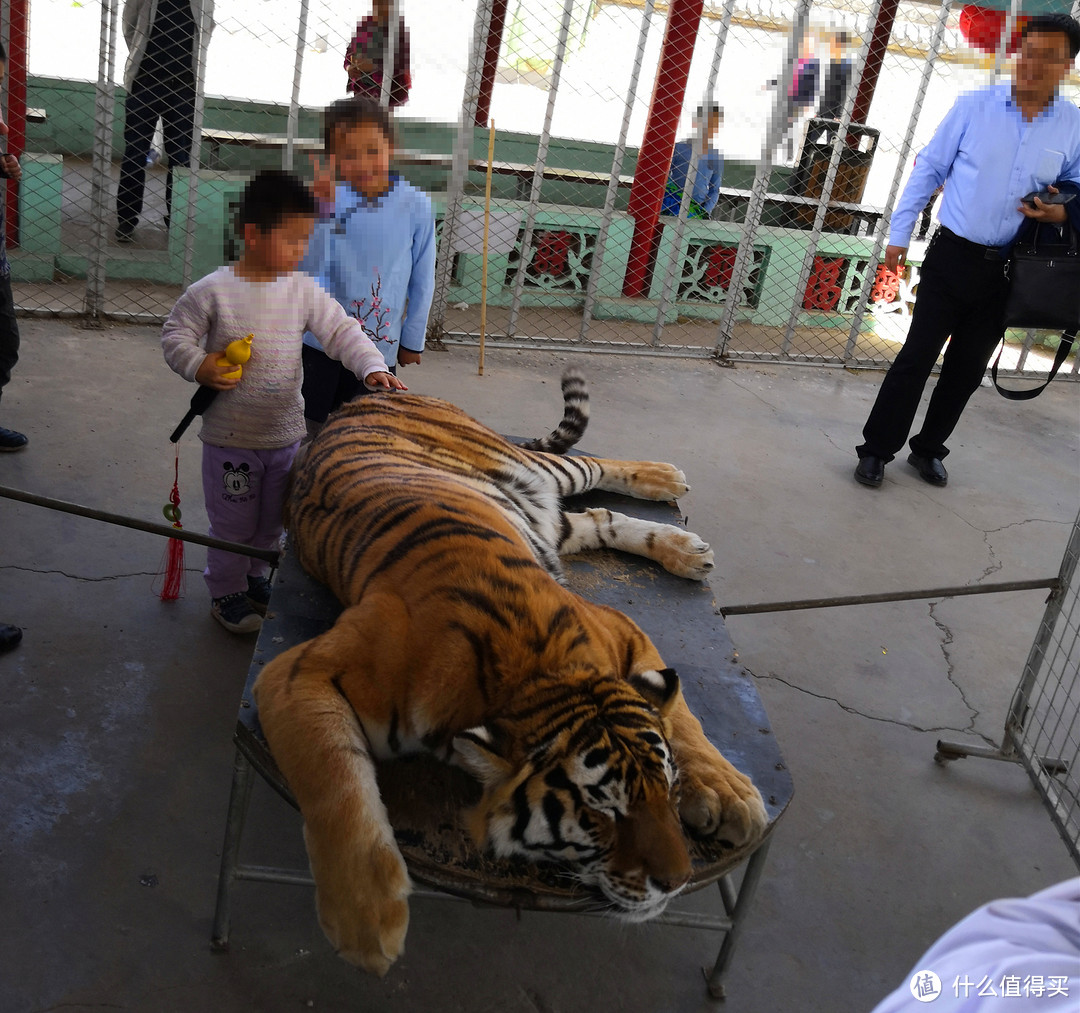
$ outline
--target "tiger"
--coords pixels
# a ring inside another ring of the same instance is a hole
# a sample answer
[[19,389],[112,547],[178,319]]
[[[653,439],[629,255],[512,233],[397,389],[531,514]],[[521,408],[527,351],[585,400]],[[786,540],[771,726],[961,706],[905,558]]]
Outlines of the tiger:
[[685,475],[670,464],[562,455],[584,435],[588,414],[588,389],[581,373],[571,368],[563,377],[564,418],[547,437],[516,445],[445,400],[412,394],[363,396],[341,407],[296,458],[284,511],[290,546],[305,570],[333,590],[344,609],[328,632],[283,652],[266,665],[253,688],[263,733],[301,811],[320,927],[341,958],[382,976],[404,950],[411,883],[376,782],[375,761],[424,750],[461,767],[480,783],[481,799],[463,818],[472,839],[496,857],[565,863],[620,918],[639,922],[659,914],[693,876],[685,833],[740,846],[752,846],[764,835],[768,817],[759,791],[707,739],[680,692],[678,678],[640,627],[617,609],[589,602],[567,588],[559,556],[602,547],[638,553],[689,579],[704,579],[715,562],[709,545],[681,527],[645,521],[604,509],[563,511],[562,499],[596,489],[665,502],[688,492]]

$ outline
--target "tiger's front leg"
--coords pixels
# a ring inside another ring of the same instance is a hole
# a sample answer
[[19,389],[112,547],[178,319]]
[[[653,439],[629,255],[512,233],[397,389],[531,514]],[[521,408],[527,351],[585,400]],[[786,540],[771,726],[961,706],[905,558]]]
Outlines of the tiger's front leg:
[[737,847],[751,844],[760,839],[768,825],[768,818],[762,797],[750,778],[736,769],[705,737],[699,721],[690,711],[681,694],[666,718],[670,723],[669,737],[679,771],[680,815],[684,823],[697,835],[729,842]]
[[407,900],[411,884],[380,796],[367,740],[348,701],[332,686],[325,675],[341,669],[341,644],[334,644],[336,627],[323,636],[284,653],[267,666],[254,687],[261,723],[272,753],[298,803],[304,820],[305,842],[317,891],[316,902],[320,925],[338,954],[348,961],[381,976],[403,951],[409,916]]
[[559,545],[559,555],[567,555],[596,548],[611,548],[635,554],[657,561],[670,572],[689,579],[704,580],[714,566],[714,555],[709,545],[696,535],[674,525],[647,521],[603,508],[591,508],[581,512],[564,512],[564,535]]

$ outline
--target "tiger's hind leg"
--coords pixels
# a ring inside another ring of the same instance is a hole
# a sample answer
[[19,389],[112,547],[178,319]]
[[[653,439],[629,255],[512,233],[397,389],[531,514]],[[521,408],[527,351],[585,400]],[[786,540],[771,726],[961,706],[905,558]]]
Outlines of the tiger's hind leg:
[[581,512],[564,512],[564,535],[559,546],[560,556],[598,548],[616,549],[654,560],[676,575],[702,581],[714,567],[714,555],[709,545],[696,535],[676,526],[643,520],[602,508],[591,508]]

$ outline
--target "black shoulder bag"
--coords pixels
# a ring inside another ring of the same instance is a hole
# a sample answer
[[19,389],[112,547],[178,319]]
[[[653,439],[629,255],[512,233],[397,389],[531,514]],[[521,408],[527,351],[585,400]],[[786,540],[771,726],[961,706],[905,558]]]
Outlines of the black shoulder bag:
[[1055,227],[1049,227],[1054,238],[1040,242],[1041,223],[1036,224],[1030,239],[1020,240],[1014,248],[1006,266],[1009,288],[1003,323],[1004,328],[1015,327],[1063,330],[1055,358],[1048,377],[1039,387],[1020,391],[1003,388],[998,382],[998,368],[1004,345],[991,368],[992,379],[1000,394],[1011,400],[1026,400],[1036,397],[1051,382],[1070,351],[1080,326],[1080,261],[1077,232],[1067,220],[1060,235]]

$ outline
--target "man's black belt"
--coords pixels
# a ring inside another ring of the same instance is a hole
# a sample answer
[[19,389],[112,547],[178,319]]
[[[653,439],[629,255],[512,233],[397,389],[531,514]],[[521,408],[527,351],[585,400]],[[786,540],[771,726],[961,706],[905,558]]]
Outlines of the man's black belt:
[[938,231],[954,242],[958,243],[988,260],[1005,260],[1002,247],[979,244],[969,240],[957,234],[943,225],[939,225]]

